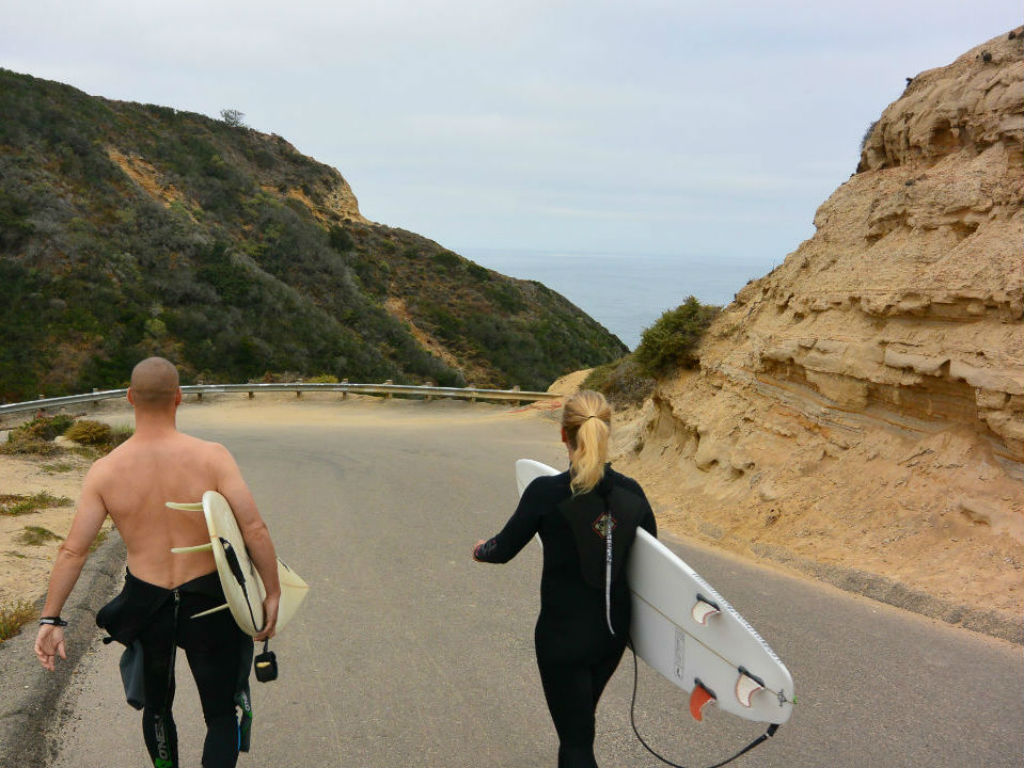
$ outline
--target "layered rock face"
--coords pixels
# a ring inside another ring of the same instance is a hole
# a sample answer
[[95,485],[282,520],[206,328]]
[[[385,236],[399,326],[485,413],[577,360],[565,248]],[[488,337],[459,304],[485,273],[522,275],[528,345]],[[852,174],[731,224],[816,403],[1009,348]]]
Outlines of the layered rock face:
[[718,319],[701,350],[701,372],[662,384],[622,446],[624,463],[650,482],[661,482],[679,498],[678,523],[692,532],[769,553],[773,548],[894,578],[954,603],[977,604],[981,579],[1002,596],[984,595],[986,607],[1019,616],[1024,559],[1024,263],[1024,41],[1019,30],[971,50],[949,66],[920,73],[866,136],[858,171],[816,211],[816,233],[769,275],[746,286]]
[[366,224],[371,223],[359,211],[357,199],[349,184],[336,169],[330,168],[327,176],[316,183],[315,189],[321,202],[317,203],[300,188],[292,188],[287,190],[286,194],[306,205],[317,220],[328,226],[340,220],[357,222]]

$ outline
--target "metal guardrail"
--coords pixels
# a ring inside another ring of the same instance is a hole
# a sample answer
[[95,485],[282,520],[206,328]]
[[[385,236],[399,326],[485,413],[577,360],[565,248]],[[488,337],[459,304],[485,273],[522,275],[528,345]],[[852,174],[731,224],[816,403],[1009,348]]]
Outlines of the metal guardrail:
[[[181,387],[183,394],[195,394],[200,401],[204,394],[214,394],[246,392],[251,400],[259,392],[295,392],[300,398],[303,392],[341,392],[343,397],[349,394],[372,395],[382,395],[389,398],[395,395],[421,397],[427,399],[437,398],[529,402],[557,399],[561,395],[535,391],[484,389],[473,387],[438,387],[414,385],[398,385],[387,382],[381,384],[339,383],[315,383],[294,382],[280,383],[205,385],[185,385]],[[62,397],[46,398],[11,404],[0,404],[0,416],[8,414],[51,409],[80,404],[125,397],[128,389],[115,389]]]

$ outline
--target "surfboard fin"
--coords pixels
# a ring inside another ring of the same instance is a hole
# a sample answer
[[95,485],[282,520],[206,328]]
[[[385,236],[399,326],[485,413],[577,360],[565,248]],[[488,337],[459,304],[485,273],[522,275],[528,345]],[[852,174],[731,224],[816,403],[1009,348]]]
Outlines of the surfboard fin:
[[743,706],[748,708],[752,707],[752,697],[759,691],[765,689],[764,681],[751,673],[743,667],[740,667],[737,681],[735,689],[735,694],[737,699]]
[[194,614],[190,618],[194,619],[203,617],[226,610],[230,607],[228,603],[225,603],[221,605],[214,608],[210,609]]
[[212,543],[208,543],[199,545],[171,548],[171,552],[175,554],[209,551],[212,550]]
[[700,680],[696,678],[694,687],[691,693],[689,705],[691,714],[695,720],[702,721],[704,708],[710,703],[716,700],[717,698],[713,691],[704,686]]
[[719,606],[714,602],[706,598],[702,595],[698,593],[696,602],[691,610],[691,615],[694,620],[702,626],[706,626],[709,619],[721,612]]
[[166,502],[165,506],[172,509],[184,511],[203,511],[203,503],[201,502],[182,503],[174,502]]

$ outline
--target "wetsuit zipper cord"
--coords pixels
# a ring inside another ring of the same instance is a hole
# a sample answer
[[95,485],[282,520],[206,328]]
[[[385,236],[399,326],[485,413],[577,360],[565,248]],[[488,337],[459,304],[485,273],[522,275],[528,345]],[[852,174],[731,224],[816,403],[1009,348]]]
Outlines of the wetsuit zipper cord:
[[611,635],[615,636],[610,615],[610,604],[612,573],[613,543],[612,539],[613,523],[611,514],[610,505],[607,498],[605,500],[605,516],[606,562],[605,596],[606,600],[606,621]]

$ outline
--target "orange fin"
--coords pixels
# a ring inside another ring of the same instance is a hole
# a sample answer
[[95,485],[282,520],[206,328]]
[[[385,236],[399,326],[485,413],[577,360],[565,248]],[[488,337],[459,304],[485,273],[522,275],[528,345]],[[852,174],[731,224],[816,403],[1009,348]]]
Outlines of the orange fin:
[[704,686],[698,678],[695,683],[690,699],[690,712],[694,719],[701,722],[703,718],[703,709],[708,703],[713,702],[716,698],[715,694]]

